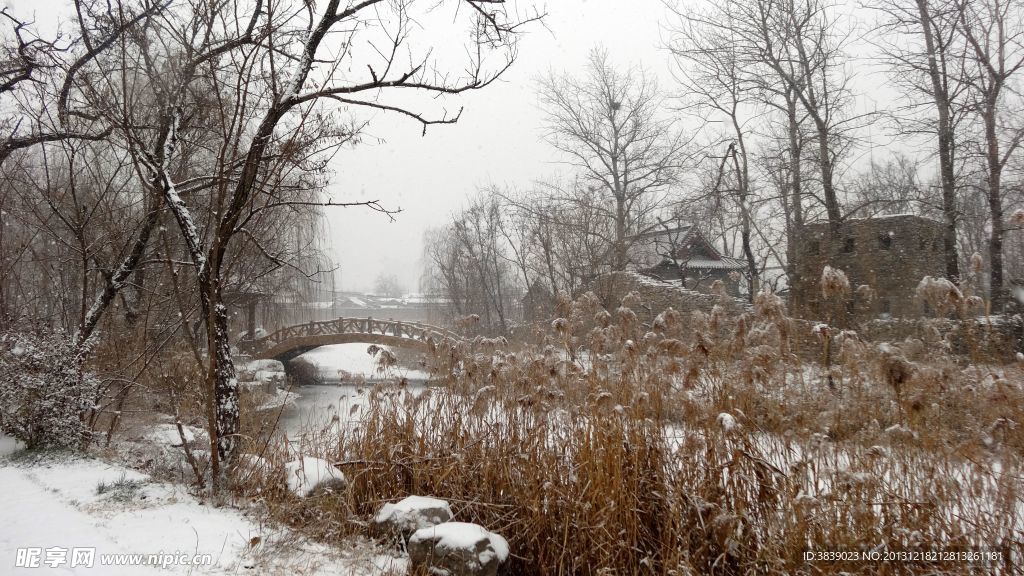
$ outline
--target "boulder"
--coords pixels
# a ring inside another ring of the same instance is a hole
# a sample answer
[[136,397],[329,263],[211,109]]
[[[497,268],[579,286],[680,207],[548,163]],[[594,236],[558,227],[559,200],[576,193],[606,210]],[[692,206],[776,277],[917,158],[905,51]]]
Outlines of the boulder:
[[410,496],[394,504],[388,503],[384,504],[371,522],[371,532],[377,536],[400,535],[405,541],[418,530],[451,521],[454,516],[447,501],[428,497],[416,496]]
[[295,494],[302,497],[307,497],[319,490],[342,490],[347,486],[347,482],[343,474],[327,461],[319,458],[303,456],[299,459],[285,464],[285,470],[288,487]]
[[502,537],[489,531],[477,524],[457,522],[446,522],[434,526],[420,529],[413,533],[408,542],[408,551],[413,567],[421,566],[427,568],[431,574],[442,576],[496,576],[500,565],[508,559],[509,547],[507,541]]
[[284,366],[280,361],[269,359],[253,360],[241,363],[238,373],[240,384],[244,389],[259,390],[268,394],[275,394],[286,381],[286,374]]

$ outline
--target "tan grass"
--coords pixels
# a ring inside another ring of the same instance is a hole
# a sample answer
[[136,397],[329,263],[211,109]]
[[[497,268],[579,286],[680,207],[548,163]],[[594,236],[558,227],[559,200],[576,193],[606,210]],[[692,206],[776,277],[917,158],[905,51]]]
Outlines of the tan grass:
[[[588,299],[560,304],[562,315],[540,343],[512,350],[492,340],[481,347],[440,345],[436,362],[445,372],[458,367],[442,387],[417,395],[395,386],[374,389],[367,409],[312,436],[304,450],[337,463],[351,482],[348,491],[297,501],[270,476],[256,488],[271,514],[318,538],[337,541],[366,531],[366,521],[382,503],[415,493],[447,499],[459,520],[477,522],[507,537],[513,549],[510,574],[577,574],[1014,573],[1024,552],[1021,455],[1024,451],[1023,399],[1019,366],[961,367],[913,341],[884,346],[862,341],[852,331],[834,335],[838,352],[829,368],[805,363],[792,353],[793,325],[776,297],[764,294],[750,313],[729,319],[720,311],[688,318],[670,311],[644,326],[627,302],[610,315]],[[806,562],[806,551],[947,550],[954,547],[997,548],[1003,561],[990,565],[963,563]],[[278,464],[292,455],[275,443],[266,455]],[[835,389],[821,385],[827,370]]]

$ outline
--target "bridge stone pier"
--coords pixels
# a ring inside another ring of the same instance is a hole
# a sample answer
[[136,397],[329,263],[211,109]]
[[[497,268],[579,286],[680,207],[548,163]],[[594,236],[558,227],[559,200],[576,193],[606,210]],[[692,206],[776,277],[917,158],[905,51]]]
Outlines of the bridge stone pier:
[[437,345],[446,340],[459,342],[462,338],[452,331],[420,323],[368,318],[339,318],[333,320],[303,324],[284,328],[260,339],[240,342],[240,347],[255,359],[275,359],[285,363],[301,354],[321,346],[350,343],[364,343],[429,350],[432,344]]

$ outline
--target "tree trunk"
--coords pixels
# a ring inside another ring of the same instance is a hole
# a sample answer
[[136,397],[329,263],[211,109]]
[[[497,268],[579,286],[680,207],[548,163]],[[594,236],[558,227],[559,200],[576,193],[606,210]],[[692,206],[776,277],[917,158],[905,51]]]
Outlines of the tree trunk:
[[[803,254],[802,235],[803,224],[801,147],[799,135],[799,124],[797,116],[797,100],[788,90],[786,95],[789,151],[789,164],[791,225],[787,230],[787,268],[788,284],[791,288],[800,285],[797,281],[799,272],[797,266]],[[803,301],[804,295],[793,292],[793,301]]]
[[996,99],[997,89],[986,100],[984,116],[988,178],[988,200],[991,222],[991,230],[988,243],[990,264],[990,299],[992,312],[1001,313],[1005,300],[1003,281],[1003,208],[1001,198],[1001,179],[1002,163],[1000,158],[999,143],[996,131]]
[[626,230],[625,195],[624,191],[620,194],[616,193],[616,219],[615,223],[616,235],[614,250],[614,264],[613,271],[625,271],[628,259],[627,253]]
[[829,132],[828,127],[821,121],[817,122],[819,151],[819,163],[822,179],[822,189],[827,216],[831,230],[835,233],[841,221],[841,214],[834,186],[834,167],[828,140]]
[[749,182],[749,163],[741,126],[734,113],[732,117],[734,130],[736,131],[739,157],[737,157],[737,148],[734,147],[732,152],[734,164],[737,173],[738,187],[740,195],[739,201],[741,216],[741,243],[747,266],[748,299],[752,304],[759,287],[759,281],[756,260],[752,250],[751,241],[751,218],[749,202],[750,189]]
[[[108,280],[102,292],[98,295],[80,323],[76,340],[78,346],[83,346],[92,334],[106,309],[125,285],[131,275],[135,271],[145,252],[151,234],[159,221],[161,202],[160,198],[155,200],[128,254]],[[154,183],[155,187],[160,183]]]
[[940,164],[940,176],[942,191],[942,206],[945,226],[944,231],[944,253],[947,277],[954,282],[959,282],[959,259],[956,242],[957,238],[957,220],[954,154],[955,141],[950,113],[950,100],[937,59],[938,48],[935,42],[932,25],[933,20],[929,9],[928,0],[916,0],[920,22],[928,57],[928,67],[932,90],[932,94],[938,117],[937,133]]
[[211,476],[214,491],[222,487],[224,475],[236,452],[240,427],[237,374],[230,351],[227,308],[222,302],[220,290],[220,278],[210,275],[200,279],[201,305],[206,323],[209,362],[207,376],[207,408],[210,421],[211,465]]

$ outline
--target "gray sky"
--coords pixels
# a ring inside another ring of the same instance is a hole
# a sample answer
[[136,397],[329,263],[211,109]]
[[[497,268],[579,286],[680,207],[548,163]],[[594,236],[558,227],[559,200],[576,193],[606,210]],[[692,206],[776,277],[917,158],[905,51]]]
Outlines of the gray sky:
[[348,290],[372,290],[377,275],[383,271],[396,273],[409,292],[417,290],[424,229],[443,224],[478,186],[490,184],[528,186],[532,180],[559,171],[554,150],[542,140],[542,116],[534,90],[536,77],[549,69],[578,71],[591,48],[599,44],[606,47],[618,66],[641,65],[661,78],[662,86],[668,89],[668,55],[659,49],[660,28],[665,12],[660,0],[548,0],[546,27],[536,26],[521,40],[519,60],[500,82],[458,100],[466,107],[458,125],[431,127],[423,138],[419,124],[392,114],[373,115],[365,144],[339,152],[334,163],[335,175],[330,191],[334,199],[377,199],[389,207],[399,206],[403,211],[392,223],[383,215],[364,210],[333,208],[328,214],[329,231],[340,270],[339,287]]
[[[441,101],[427,100],[427,106],[414,105],[409,109],[435,113],[442,107],[452,112],[465,107],[460,120],[456,125],[431,126],[424,138],[419,123],[394,113],[359,111],[357,117],[371,121],[360,146],[341,150],[333,160],[334,174],[327,194],[334,201],[378,200],[387,208],[402,208],[393,223],[384,215],[361,208],[327,208],[328,239],[338,268],[336,279],[339,289],[371,291],[379,273],[395,273],[407,291],[417,291],[421,268],[423,231],[446,223],[478,188],[492,184],[526,189],[534,180],[565,171],[556,150],[543,141],[543,116],[535,92],[537,77],[547,71],[579,73],[592,47],[605,46],[617,67],[641,66],[657,78],[666,93],[674,90],[667,53],[660,48],[663,23],[668,15],[662,0],[517,0],[522,7],[534,2],[548,13],[544,23],[531,25],[521,39],[518,60],[502,79],[484,89]],[[59,19],[70,27],[73,14],[67,0],[15,0],[7,2],[18,15],[33,14],[43,33],[52,33]],[[451,25],[422,22],[422,29],[414,30],[413,48],[435,47],[442,65],[455,72],[461,70],[465,60],[444,61],[454,48],[461,57],[462,44],[454,45]],[[858,64],[859,109],[875,109],[892,95],[885,75]],[[867,135],[875,146],[884,139],[884,127],[867,127]],[[876,152],[874,147],[858,150],[852,164],[863,164]],[[346,72],[359,75],[366,62],[358,53]],[[451,3],[431,18],[451,18]],[[868,48],[853,43],[849,48],[854,53]],[[395,104],[409,103],[385,97],[380,101]],[[433,0],[422,0],[420,7],[430,5]]]
[[[386,216],[363,209],[327,208],[328,230],[340,289],[370,291],[380,272],[395,273],[408,291],[417,291],[421,268],[422,238],[425,229],[444,224],[478,186],[493,184],[527,187],[532,180],[557,172],[556,152],[542,140],[542,116],[534,90],[536,77],[548,70],[577,72],[594,46],[606,46],[617,66],[640,65],[661,78],[664,88],[670,84],[667,54],[658,48],[662,22],[666,12],[661,0],[535,0],[547,12],[544,26],[533,24],[521,40],[518,60],[502,79],[482,90],[448,100],[444,105],[453,112],[465,106],[458,125],[432,126],[422,138],[420,124],[396,114],[361,112],[358,117],[371,120],[362,145],[340,151],[333,162],[335,173],[327,193],[336,201],[375,199],[390,208],[402,208],[393,223]],[[56,26],[70,27],[73,12],[66,0],[9,0],[3,3],[20,15],[32,15],[42,33],[53,33]],[[443,50],[448,30],[432,34],[430,28],[416,32],[414,43],[418,49],[438,35]],[[452,69],[460,71],[464,60],[456,60]],[[517,0],[524,8],[534,0]]]

